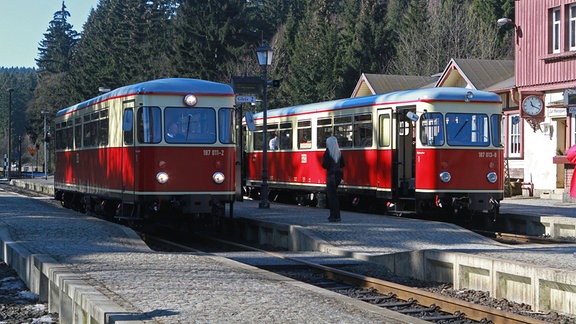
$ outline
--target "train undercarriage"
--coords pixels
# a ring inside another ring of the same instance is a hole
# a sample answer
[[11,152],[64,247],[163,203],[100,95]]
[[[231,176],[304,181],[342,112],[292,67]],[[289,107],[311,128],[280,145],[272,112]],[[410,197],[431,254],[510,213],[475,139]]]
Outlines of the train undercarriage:
[[226,203],[230,204],[229,210],[232,215],[234,197],[228,197],[224,200],[208,195],[139,196],[134,199],[122,199],[116,197],[86,194],[78,192],[57,190],[55,194],[55,199],[61,202],[63,207],[90,214],[106,219],[132,224],[178,224],[192,222],[213,222],[226,215]]

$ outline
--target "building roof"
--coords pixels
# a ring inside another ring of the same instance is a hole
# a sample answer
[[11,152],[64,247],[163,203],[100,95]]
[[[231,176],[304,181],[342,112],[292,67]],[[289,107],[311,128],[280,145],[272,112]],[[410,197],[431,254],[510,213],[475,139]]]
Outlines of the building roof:
[[406,90],[410,89],[430,87],[434,87],[437,78],[424,76],[398,75],[370,74],[363,73],[355,88],[351,97],[357,97],[378,94],[386,93],[394,91]]
[[447,66],[441,74],[434,76],[387,75],[381,74],[365,74],[363,73],[354,90],[351,97],[357,97],[385,93],[402,90],[432,87],[461,87],[472,89],[496,92],[506,92],[515,87],[515,79],[514,60],[492,60],[470,59],[451,59]]
[[470,59],[452,59],[449,63],[436,84],[436,87],[457,86],[480,90],[501,90],[505,88],[509,89],[514,87],[514,60],[492,60]]

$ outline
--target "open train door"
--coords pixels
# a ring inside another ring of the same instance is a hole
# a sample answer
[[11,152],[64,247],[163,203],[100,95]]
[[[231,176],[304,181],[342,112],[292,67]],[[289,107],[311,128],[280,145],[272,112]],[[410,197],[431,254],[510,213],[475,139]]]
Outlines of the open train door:
[[415,211],[415,176],[416,146],[415,129],[418,118],[416,114],[416,106],[405,106],[397,108],[394,121],[395,127],[395,140],[394,147],[395,156],[392,157],[393,163],[393,186],[392,190],[399,209],[405,211]]

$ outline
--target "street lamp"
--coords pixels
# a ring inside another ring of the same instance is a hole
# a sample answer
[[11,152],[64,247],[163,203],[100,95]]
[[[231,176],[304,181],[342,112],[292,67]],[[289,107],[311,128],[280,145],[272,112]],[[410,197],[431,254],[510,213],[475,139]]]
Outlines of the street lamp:
[[7,159],[8,157],[7,166],[7,180],[10,181],[11,179],[10,173],[11,169],[11,152],[12,148],[11,146],[11,142],[12,118],[11,120],[12,112],[11,114],[12,108],[12,94],[14,90],[14,89],[10,88],[8,89],[9,95],[8,116],[8,154]]
[[262,68],[263,78],[263,146],[263,163],[262,174],[261,197],[259,208],[270,208],[270,204],[268,198],[268,185],[267,180],[268,176],[267,163],[267,148],[268,150],[267,136],[267,68],[272,62],[273,51],[266,40],[263,40],[261,46],[256,49],[259,64]]

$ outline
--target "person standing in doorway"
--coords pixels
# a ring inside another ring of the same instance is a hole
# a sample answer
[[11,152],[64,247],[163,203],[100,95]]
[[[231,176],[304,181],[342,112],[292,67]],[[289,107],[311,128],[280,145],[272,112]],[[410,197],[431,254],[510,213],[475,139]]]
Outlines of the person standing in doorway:
[[338,185],[343,181],[343,174],[342,169],[345,165],[344,159],[339,148],[336,137],[331,136],[326,139],[326,150],[323,155],[322,166],[326,171],[326,187],[328,202],[330,209],[330,215],[328,219],[331,222],[341,222],[339,202],[337,194]]

